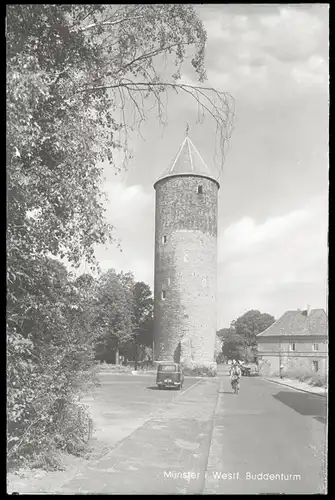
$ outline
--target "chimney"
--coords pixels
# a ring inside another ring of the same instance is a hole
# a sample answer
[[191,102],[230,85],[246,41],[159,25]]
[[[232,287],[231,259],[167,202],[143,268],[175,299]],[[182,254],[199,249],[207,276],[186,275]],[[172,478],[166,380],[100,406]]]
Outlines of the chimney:
[[311,307],[310,305],[307,305],[307,317],[310,315]]

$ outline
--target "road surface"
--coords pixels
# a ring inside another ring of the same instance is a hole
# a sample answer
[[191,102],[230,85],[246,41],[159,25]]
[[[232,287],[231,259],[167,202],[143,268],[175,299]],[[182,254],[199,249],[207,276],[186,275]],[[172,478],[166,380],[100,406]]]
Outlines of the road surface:
[[153,376],[137,376],[105,374],[101,376],[102,384],[95,394],[95,420],[97,427],[96,437],[107,444],[108,453],[98,460],[91,462],[72,479],[65,483],[59,493],[165,494],[304,493],[311,494],[324,492],[325,477],[326,409],[326,398],[288,389],[256,377],[242,378],[240,395],[236,396],[231,391],[228,375],[224,372],[216,379],[204,379],[186,378],[184,387],[181,391],[156,389]]

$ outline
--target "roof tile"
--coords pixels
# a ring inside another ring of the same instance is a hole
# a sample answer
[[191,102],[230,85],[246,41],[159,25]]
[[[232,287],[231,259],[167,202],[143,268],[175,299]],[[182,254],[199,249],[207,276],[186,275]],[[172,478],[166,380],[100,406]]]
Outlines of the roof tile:
[[257,338],[261,337],[280,336],[300,336],[327,335],[327,315],[323,309],[314,309],[310,311],[309,315],[307,315],[307,311],[288,311],[268,328],[257,336]]
[[215,179],[214,175],[212,174],[204,161],[194,145],[188,136],[186,136],[181,145],[172,163],[169,168],[165,170],[159,180],[169,176],[172,176],[180,174],[188,174],[201,175]]

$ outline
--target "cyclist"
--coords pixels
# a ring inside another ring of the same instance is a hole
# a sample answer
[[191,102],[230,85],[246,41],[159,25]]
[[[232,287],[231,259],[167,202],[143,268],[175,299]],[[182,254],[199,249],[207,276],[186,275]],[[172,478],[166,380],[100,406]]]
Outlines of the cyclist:
[[242,372],[239,364],[237,361],[233,360],[232,366],[230,370],[230,375],[231,385],[233,390],[235,394],[238,394],[240,386],[240,379],[242,375]]

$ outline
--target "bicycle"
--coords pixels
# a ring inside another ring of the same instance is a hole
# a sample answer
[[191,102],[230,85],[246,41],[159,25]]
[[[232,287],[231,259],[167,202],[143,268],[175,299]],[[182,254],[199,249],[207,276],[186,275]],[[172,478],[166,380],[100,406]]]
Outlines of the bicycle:
[[232,387],[233,390],[235,395],[238,395],[239,391],[239,380],[237,379],[233,379],[231,383]]

